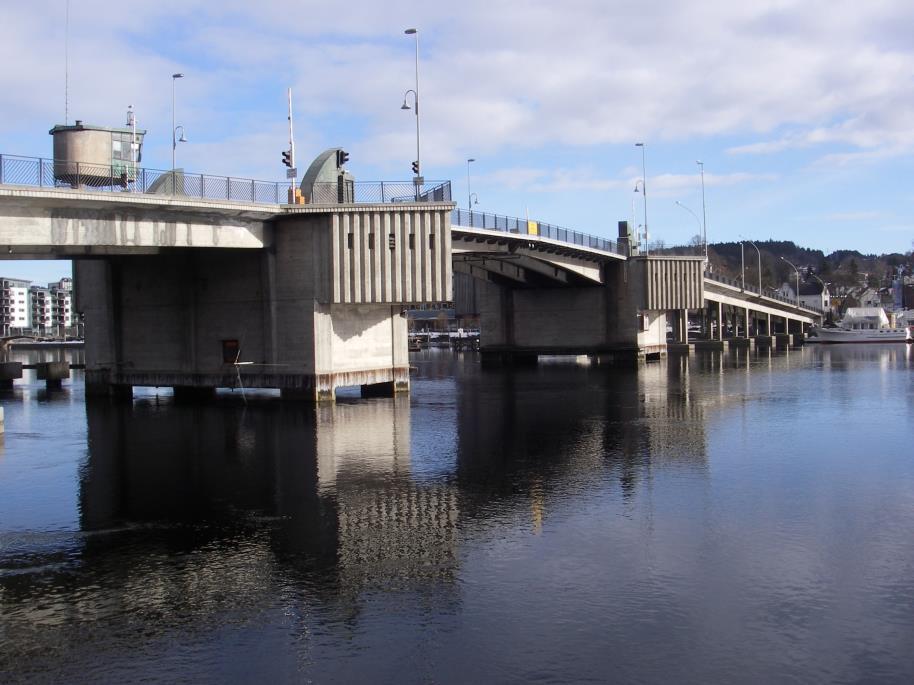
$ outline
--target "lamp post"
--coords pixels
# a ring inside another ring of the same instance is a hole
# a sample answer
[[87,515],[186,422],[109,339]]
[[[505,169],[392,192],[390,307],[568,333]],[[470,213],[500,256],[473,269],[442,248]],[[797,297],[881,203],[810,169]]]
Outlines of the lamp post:
[[825,305],[826,296],[827,290],[827,286],[824,281],[815,274],[810,271],[808,271],[807,275],[812,277],[816,279],[820,283],[822,287],[822,298],[823,308]]
[[414,182],[416,186],[416,196],[418,200],[419,188],[421,184],[420,128],[419,109],[419,37],[417,28],[408,28],[403,32],[407,35],[411,35],[415,36],[415,89],[406,91],[404,95],[404,101],[401,109],[410,109],[407,99],[407,95],[412,92],[414,96],[414,100],[413,107],[415,115],[416,125],[416,162],[414,170],[415,174]]
[[744,239],[740,236],[741,239],[750,244],[755,248],[758,254],[758,287],[759,295],[762,296],[761,266],[761,259],[760,250],[756,244],[752,240]]
[[698,224],[699,232],[698,236],[701,237],[702,225],[700,220],[696,213],[684,204],[677,200],[675,204],[686,211],[693,216]]
[[635,208],[635,194],[639,193],[639,183],[643,188],[643,181],[639,178],[635,183],[633,190],[631,215],[632,219],[632,226],[638,239],[638,245],[640,249],[641,234],[636,223]]
[[788,260],[781,255],[780,259],[789,265],[795,270],[796,274],[796,303],[799,308],[800,303],[799,282],[799,272],[797,267]]
[[[176,73],[172,75],[172,171],[171,175],[172,187],[172,193],[176,194],[176,147],[178,142],[186,142],[183,126],[176,126],[175,117],[175,88],[176,80],[184,77],[183,73]],[[179,128],[181,132],[180,138],[177,137],[177,132]]]
[[475,158],[467,158],[467,180],[468,202],[468,211],[472,211],[472,198],[470,172],[470,163],[475,162]]
[[[176,146],[178,141],[176,136],[177,132],[175,113],[176,90],[175,85],[177,80],[184,77],[183,73],[176,73],[172,75],[172,160],[172,174],[173,178],[176,167]],[[181,138],[183,143],[184,136],[182,126],[182,134]]]
[[699,167],[700,171],[702,194],[702,215],[703,219],[702,223],[703,231],[703,236],[705,259],[707,262],[708,255],[706,221],[705,183],[704,180],[704,163],[700,160],[696,160],[696,163]]
[[644,205],[644,225],[645,247],[645,255],[650,251],[648,247],[649,243],[647,201],[646,179],[645,146],[643,142],[639,142],[634,145],[641,148],[642,154],[642,189]]

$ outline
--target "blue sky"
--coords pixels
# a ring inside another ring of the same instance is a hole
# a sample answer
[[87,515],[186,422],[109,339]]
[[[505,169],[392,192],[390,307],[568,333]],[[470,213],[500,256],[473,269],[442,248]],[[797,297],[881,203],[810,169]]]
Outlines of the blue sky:
[[[279,157],[287,142],[286,87],[293,87],[299,169],[327,147],[343,146],[351,153],[349,169],[360,180],[408,180],[415,149],[415,119],[400,109],[405,89],[414,88],[414,41],[403,29],[419,28],[423,169],[427,179],[452,179],[457,203],[466,205],[468,157],[479,210],[533,218],[612,238],[619,218],[643,218],[642,196],[631,193],[642,171],[638,141],[645,142],[650,238],[683,244],[699,231],[697,222],[676,200],[702,215],[697,159],[704,161],[709,240],[782,239],[828,252],[843,247],[867,252],[910,251],[914,237],[912,178],[914,139],[914,4],[902,0],[770,2],[685,2],[573,0],[561,3],[465,0],[461,5],[403,1],[335,3],[279,0],[205,2],[174,0],[120,5],[92,0],[70,0],[69,63],[69,118],[101,125],[123,125],[128,104],[135,105],[139,125],[148,130],[143,165],[162,169],[170,167],[171,73],[187,75],[177,85],[177,118],[190,140],[178,148],[178,165],[192,171],[276,180],[285,177]],[[65,0],[5,1],[0,29],[0,153],[36,156],[51,154],[50,127],[64,121]],[[47,281],[70,272],[68,263],[6,263],[3,274]]]

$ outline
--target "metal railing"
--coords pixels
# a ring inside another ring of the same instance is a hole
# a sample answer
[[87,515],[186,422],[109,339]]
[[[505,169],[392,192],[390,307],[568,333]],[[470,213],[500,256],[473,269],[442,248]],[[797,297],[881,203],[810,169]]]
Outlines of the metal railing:
[[731,278],[718,274],[707,271],[705,271],[703,276],[707,279],[759,295],[764,297],[782,302],[792,306],[816,312],[820,314],[824,313],[822,310],[814,306],[801,303],[798,303],[796,299],[783,296],[779,291],[774,290],[770,290],[766,293],[759,291],[758,287],[747,283],[742,283],[739,279]]
[[697,257],[704,256],[706,252],[704,244],[700,243],[684,245],[668,245],[663,241],[655,241],[647,244],[641,243],[639,246],[642,255],[660,257],[686,256]]
[[586,247],[598,249],[616,254],[622,254],[619,245],[614,241],[582,233],[562,227],[542,222],[482,212],[476,212],[455,208],[452,213],[451,225],[464,227],[543,237]]
[[[0,154],[0,184],[44,188],[73,188],[97,191],[157,194],[211,200],[225,200],[266,204],[284,204],[288,202],[289,181],[270,181],[192,173],[182,170],[168,171],[138,167],[129,162],[104,165]],[[342,183],[323,183],[315,184],[310,202],[318,204],[363,203],[391,203],[451,201],[451,187],[448,181],[429,182],[417,187],[412,182],[360,182],[346,181]]]
[[390,203],[451,202],[451,186],[449,181],[430,181],[417,186],[410,182],[354,181],[342,179],[338,182],[319,182],[312,185],[309,201],[314,204],[367,203],[386,204]]

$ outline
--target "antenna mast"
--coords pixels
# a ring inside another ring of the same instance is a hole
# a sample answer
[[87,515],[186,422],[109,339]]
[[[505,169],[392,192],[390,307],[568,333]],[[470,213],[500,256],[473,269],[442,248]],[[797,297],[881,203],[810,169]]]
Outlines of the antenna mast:
[[70,2],[67,0],[66,4],[65,21],[65,125],[68,125],[69,86],[69,16]]

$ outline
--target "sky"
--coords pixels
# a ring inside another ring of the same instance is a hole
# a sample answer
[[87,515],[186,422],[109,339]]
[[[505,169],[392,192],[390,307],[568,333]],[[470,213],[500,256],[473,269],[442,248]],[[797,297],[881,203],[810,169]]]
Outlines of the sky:
[[[416,141],[414,112],[400,110],[406,90],[415,88],[415,38],[403,29],[418,28],[422,167],[427,180],[452,180],[455,202],[468,206],[468,177],[480,211],[536,219],[612,239],[622,218],[645,224],[644,194],[632,192],[645,169],[649,239],[683,245],[702,230],[703,202],[698,160],[703,161],[708,241],[787,239],[814,250],[856,249],[865,253],[908,252],[914,240],[914,125],[914,4],[907,0],[757,1],[564,0],[560,2],[465,0],[461,3],[282,0],[174,0],[121,4],[91,0],[70,0],[67,32],[67,0],[0,0],[0,155],[51,156],[50,127],[79,118],[89,125],[122,126],[132,104],[140,127],[147,130],[142,166],[167,170],[171,163],[172,73],[186,75],[175,83],[176,118],[189,140],[177,148],[177,165],[190,171],[271,180],[285,178],[280,153],[288,146],[287,88],[292,88],[297,166],[302,172],[323,149],[342,146],[350,153],[349,171],[359,180],[409,181]],[[70,272],[68,262],[6,262],[3,275],[50,281]]]

